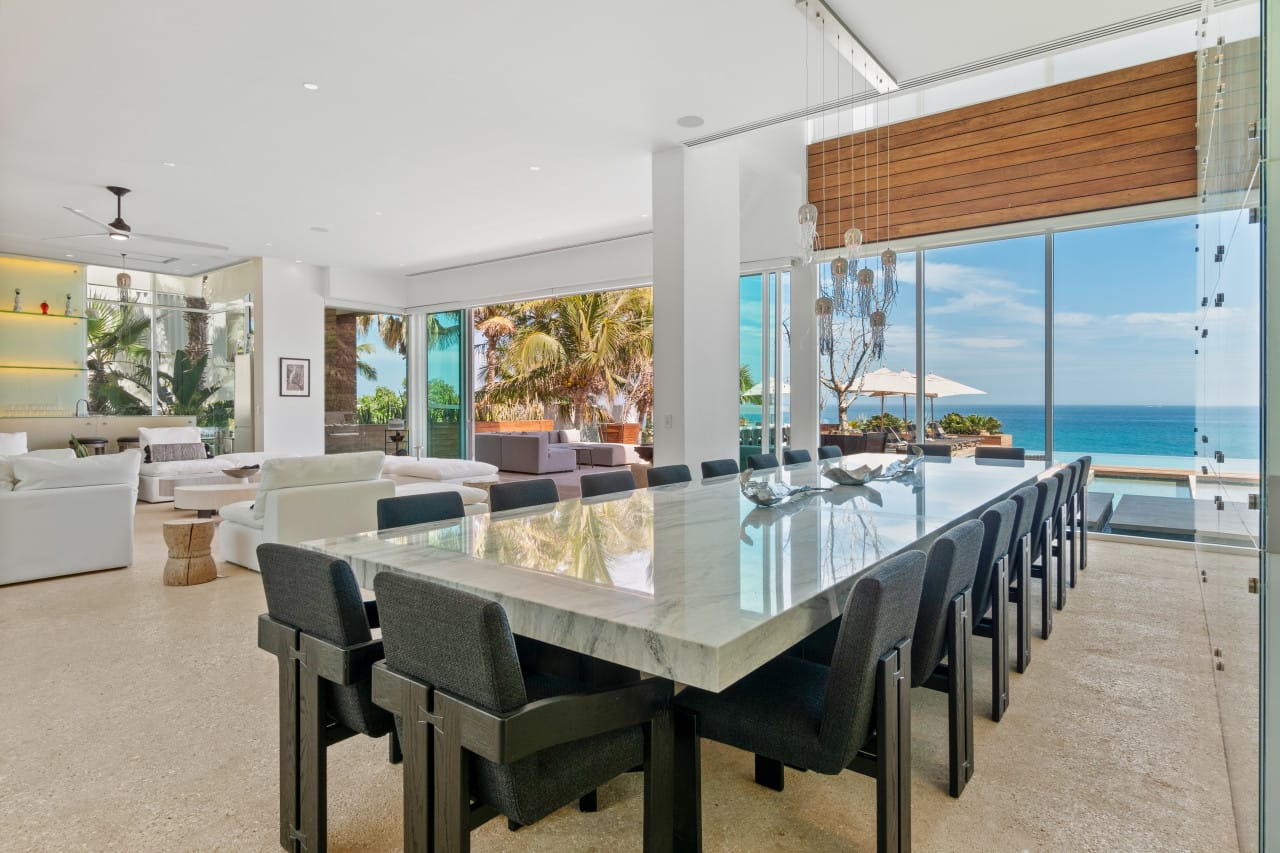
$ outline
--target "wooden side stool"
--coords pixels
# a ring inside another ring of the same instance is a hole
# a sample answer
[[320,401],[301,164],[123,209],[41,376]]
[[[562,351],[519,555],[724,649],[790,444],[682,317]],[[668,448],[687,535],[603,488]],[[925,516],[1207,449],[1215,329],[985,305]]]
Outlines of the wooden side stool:
[[168,559],[164,567],[163,580],[165,585],[177,586],[201,584],[217,579],[216,565],[211,555],[211,545],[217,522],[213,520],[185,519],[163,522],[163,537],[168,549]]

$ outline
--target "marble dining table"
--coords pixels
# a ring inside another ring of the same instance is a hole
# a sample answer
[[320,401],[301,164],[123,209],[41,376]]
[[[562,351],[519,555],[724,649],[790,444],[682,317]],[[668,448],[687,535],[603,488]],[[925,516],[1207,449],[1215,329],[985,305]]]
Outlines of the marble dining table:
[[865,454],[753,473],[792,484],[830,488],[769,508],[758,507],[742,496],[737,477],[644,489],[591,499],[572,499],[538,508],[469,516],[457,520],[311,541],[302,546],[348,561],[361,586],[371,590],[376,574],[388,571],[420,576],[500,602],[516,634],[710,691],[721,691],[837,617],[856,579],[888,556],[910,549],[925,549],[936,536],[1045,473],[1046,463],[926,458],[910,476],[858,486],[836,486],[821,475],[826,466],[884,465],[903,457],[891,454]]

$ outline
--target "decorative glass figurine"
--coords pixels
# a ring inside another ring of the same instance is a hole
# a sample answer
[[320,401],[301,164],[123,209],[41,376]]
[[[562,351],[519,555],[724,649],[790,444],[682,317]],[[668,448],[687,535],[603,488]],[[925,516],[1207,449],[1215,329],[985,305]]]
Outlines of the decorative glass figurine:
[[64,312],[66,316],[73,316],[72,298],[70,294],[67,294],[65,298],[65,310]]
[[22,312],[22,307],[21,290],[16,288],[15,289],[14,293],[13,312]]

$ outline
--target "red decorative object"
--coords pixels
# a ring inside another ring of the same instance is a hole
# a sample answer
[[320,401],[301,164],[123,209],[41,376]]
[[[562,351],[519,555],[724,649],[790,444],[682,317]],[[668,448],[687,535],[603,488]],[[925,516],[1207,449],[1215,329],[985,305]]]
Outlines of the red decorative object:
[[41,302],[40,306],[42,314],[48,315],[49,306],[48,302]]

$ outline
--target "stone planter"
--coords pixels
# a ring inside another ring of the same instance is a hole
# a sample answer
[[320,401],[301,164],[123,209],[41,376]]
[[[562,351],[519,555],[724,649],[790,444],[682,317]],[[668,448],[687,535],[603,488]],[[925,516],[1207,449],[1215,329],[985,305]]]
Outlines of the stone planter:
[[641,427],[640,423],[605,423],[599,425],[601,441],[608,443],[614,443],[634,445],[639,443],[639,438]]
[[478,434],[501,432],[520,432],[549,431],[555,428],[552,420],[545,420],[481,421],[476,421],[474,425],[474,432]]

